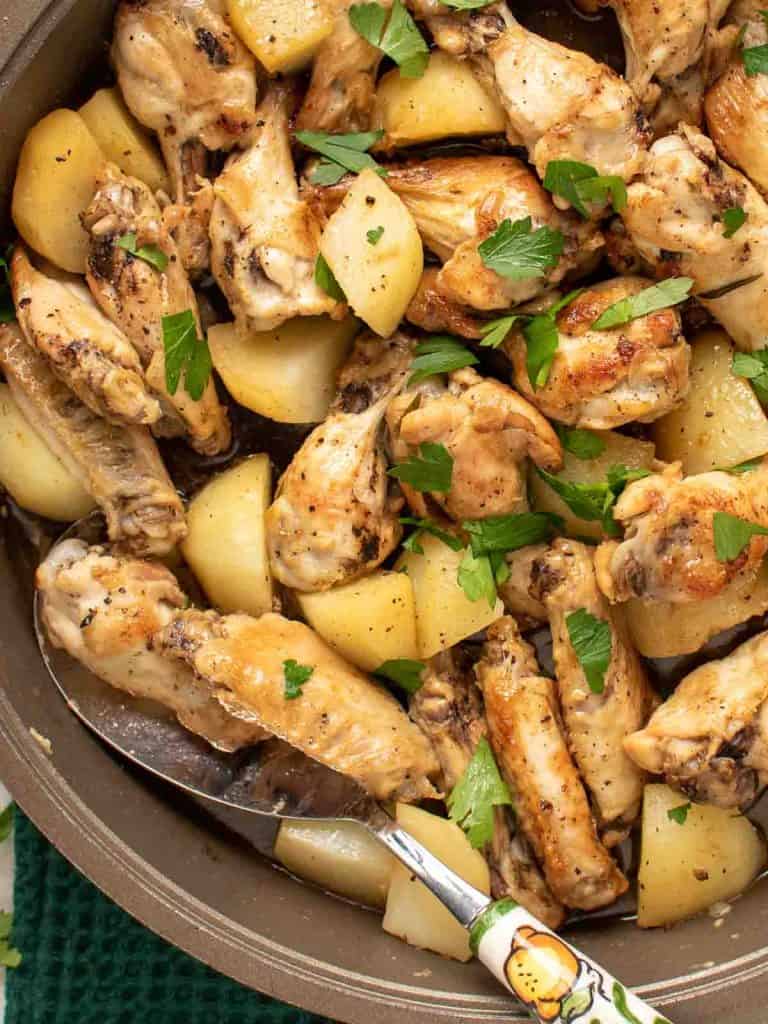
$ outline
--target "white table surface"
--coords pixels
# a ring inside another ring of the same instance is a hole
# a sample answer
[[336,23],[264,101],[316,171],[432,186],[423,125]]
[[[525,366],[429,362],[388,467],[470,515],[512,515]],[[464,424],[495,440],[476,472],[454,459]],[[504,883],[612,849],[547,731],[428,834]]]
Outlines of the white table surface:
[[[11,911],[13,907],[13,845],[12,836],[4,842],[0,843],[0,910]],[[5,1010],[5,968],[0,967],[0,1022],[4,1020]],[[0,782],[0,811],[6,806],[10,799],[9,795]]]

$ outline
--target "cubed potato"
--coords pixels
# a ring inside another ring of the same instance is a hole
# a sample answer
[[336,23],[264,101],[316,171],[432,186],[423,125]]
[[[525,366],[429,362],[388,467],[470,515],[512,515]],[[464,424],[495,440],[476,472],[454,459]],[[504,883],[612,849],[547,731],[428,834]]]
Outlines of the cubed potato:
[[504,614],[503,605],[500,600],[490,609],[487,599],[471,602],[457,582],[458,568],[466,552],[452,550],[435,536],[422,534],[419,539],[424,554],[405,551],[397,562],[396,569],[406,571],[412,585],[415,603],[417,639],[420,658],[426,659],[485,628]]
[[418,659],[415,606],[412,583],[405,573],[378,571],[359,580],[322,592],[297,594],[298,603],[310,626],[345,658],[365,671],[374,671],[386,661],[394,659]]
[[717,634],[768,610],[768,562],[764,562],[756,577],[736,580],[714,598],[682,604],[673,604],[666,602],[645,602],[635,599],[628,601],[625,606],[628,625],[635,646],[642,655],[655,658],[672,657],[696,651]]
[[275,856],[290,872],[329,891],[371,907],[384,908],[394,863],[391,853],[360,824],[349,821],[299,821],[287,820],[282,822],[274,850]]
[[30,130],[22,148],[13,192],[12,215],[20,235],[31,247],[61,268],[72,273],[84,273],[88,240],[79,218],[94,196],[96,177],[105,159],[97,143],[80,115],[71,110],[59,109],[46,116]]
[[383,76],[378,85],[373,114],[373,128],[384,130],[383,147],[396,147],[450,137],[505,133],[506,117],[498,99],[487,91],[475,75],[469,63],[437,50],[432,52],[424,75],[417,79],[404,79],[396,68]]
[[272,609],[273,591],[265,539],[264,515],[271,499],[271,469],[268,455],[255,455],[215,477],[192,499],[188,511],[188,534],[181,547],[185,558],[212,604],[224,613],[240,611],[258,616]]
[[[465,962],[471,958],[468,933],[438,900],[400,864],[396,863],[393,869],[386,904],[383,926],[384,930],[413,945]],[[486,894],[490,892],[489,868],[479,851],[473,849],[462,830],[454,823],[411,805],[398,804],[396,817],[399,824],[430,851],[465,880]]]
[[65,522],[74,521],[89,513],[95,506],[95,501],[53,453],[23,415],[6,384],[0,384],[0,482],[21,507],[44,517]]
[[217,324],[209,329],[208,338],[213,364],[231,395],[243,406],[275,421],[287,423],[314,423],[324,420],[335,392],[336,374],[347,357],[360,322],[350,316],[338,322],[326,317],[301,317],[286,323],[273,331],[244,335],[231,324]]
[[228,13],[237,34],[270,74],[293,72],[308,64],[323,41],[331,32],[335,16],[334,5],[323,0],[227,0]]
[[142,180],[152,191],[163,190],[170,195],[170,185],[166,169],[154,140],[132,115],[125,104],[118,89],[114,87],[99,90],[80,108],[79,113],[106,158],[115,164],[126,174]]
[[[595,459],[583,460],[568,452],[564,456],[564,468],[557,476],[566,481],[585,484],[605,482],[608,468],[614,465],[621,464],[631,468],[651,469],[654,458],[654,447],[652,443],[632,438],[610,431],[594,431],[607,443],[604,452]],[[566,532],[572,536],[600,538],[604,535],[599,521],[586,521],[576,516],[548,484],[531,468],[529,476],[529,494],[532,507],[538,511],[555,513],[564,519]]]
[[639,927],[653,927],[675,923],[705,910],[716,902],[729,900],[743,892],[766,864],[765,841],[749,819],[732,811],[709,805],[691,804],[683,825],[668,817],[668,811],[687,805],[689,799],[666,785],[647,785],[644,792],[641,857],[639,873],[638,922]]
[[681,407],[656,421],[653,431],[658,457],[665,461],[681,461],[685,475],[705,472],[718,467],[729,467],[768,453],[768,420],[748,380],[735,375],[731,368],[734,347],[724,330],[712,329],[697,336],[692,342],[691,385],[687,399]]
[[[366,168],[353,182],[341,205],[328,220],[321,239],[320,250],[345,294],[353,311],[379,335],[387,338],[395,330],[418,286],[423,268],[423,248],[414,220],[399,197],[394,194],[375,171]],[[367,233],[384,228],[376,244],[369,243]]]

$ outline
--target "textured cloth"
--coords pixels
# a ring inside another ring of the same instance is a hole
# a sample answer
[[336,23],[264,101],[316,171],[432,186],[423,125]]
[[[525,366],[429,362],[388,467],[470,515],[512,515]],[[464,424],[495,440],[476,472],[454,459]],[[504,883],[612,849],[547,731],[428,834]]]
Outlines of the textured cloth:
[[13,941],[23,954],[22,966],[7,973],[7,1004],[5,1024],[324,1024],[324,1019],[259,995],[222,976],[156,937],[104,896],[55,851],[18,809],[15,826],[15,912]]
[[[13,911],[13,842],[9,839],[0,843],[0,911]],[[5,981],[6,969],[0,965],[0,1024],[4,1020],[5,1002]],[[0,782],[0,812],[4,809],[9,802],[11,798],[4,786]]]

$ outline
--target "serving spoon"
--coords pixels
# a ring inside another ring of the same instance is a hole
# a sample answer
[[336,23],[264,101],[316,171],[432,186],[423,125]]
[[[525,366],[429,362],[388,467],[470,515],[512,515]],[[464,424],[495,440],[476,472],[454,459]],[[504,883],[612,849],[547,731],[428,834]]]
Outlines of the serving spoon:
[[664,1024],[670,1023],[596,963],[560,937],[511,898],[494,901],[458,876],[395,822],[392,817],[355,782],[275,740],[236,754],[221,753],[181,727],[166,709],[151,701],[133,699],[100,681],[66,653],[51,646],[40,619],[39,599],[35,597],[35,629],[46,668],[71,710],[106,743],[130,761],[206,804],[220,820],[240,831],[234,812],[248,812],[264,826],[260,835],[244,830],[257,847],[271,846],[277,819],[353,820],[359,822],[444,904],[454,917],[469,931],[471,948],[507,990],[521,1001],[535,1020],[549,1024]]

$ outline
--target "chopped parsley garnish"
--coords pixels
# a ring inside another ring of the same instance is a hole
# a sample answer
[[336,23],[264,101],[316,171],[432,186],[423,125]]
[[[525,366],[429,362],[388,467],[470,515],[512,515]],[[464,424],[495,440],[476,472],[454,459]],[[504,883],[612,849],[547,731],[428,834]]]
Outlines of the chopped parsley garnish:
[[582,460],[591,460],[602,454],[606,446],[605,441],[597,434],[590,430],[579,428],[572,428],[557,424],[555,428],[564,449]]
[[319,253],[316,260],[314,274],[315,283],[331,298],[337,301],[342,302],[346,301],[346,296],[334,275],[329,265],[321,253]]
[[734,374],[749,380],[759,401],[764,405],[768,406],[768,350],[762,349],[751,353],[735,353],[731,364]]
[[717,467],[715,470],[739,475],[757,469],[763,462],[763,457],[759,457],[751,459],[730,467]]
[[692,805],[690,801],[686,803],[667,810],[667,816],[670,821],[674,821],[679,825],[684,825],[686,821]]
[[749,544],[753,536],[768,536],[768,529],[762,526],[724,512],[715,512],[713,518],[713,532],[716,556],[719,562],[728,562],[736,559]]
[[335,135],[323,132],[297,131],[294,137],[305,146],[321,154],[322,158],[313,169],[310,176],[311,183],[318,185],[334,185],[348,172],[358,173],[367,168],[371,169],[381,176],[386,176],[386,170],[377,163],[367,150],[384,135],[383,130],[369,132],[340,134]]
[[483,325],[480,330],[483,337],[479,344],[482,347],[498,348],[506,338],[513,326],[521,319],[521,315],[517,314],[511,314],[489,322]]
[[145,245],[137,248],[137,236],[135,232],[128,232],[117,241],[117,246],[124,250],[132,256],[145,262],[162,273],[167,267],[169,260],[168,256],[155,244]]
[[627,206],[627,192],[625,183],[621,177],[614,175],[602,176],[593,166],[568,159],[548,162],[543,182],[544,188],[566,200],[586,219],[590,214],[586,204],[592,202],[603,203],[610,197],[614,209],[618,212]]
[[752,77],[758,74],[768,74],[768,44],[763,44],[752,47],[742,48],[742,61],[745,72],[748,77]]
[[12,255],[12,247],[8,247],[3,257],[0,257],[0,323],[10,323],[16,320],[16,313],[10,283],[9,263]]
[[610,662],[612,646],[612,637],[609,623],[593,615],[585,609],[581,608],[567,615],[565,621],[571,645],[578,660],[591,691],[597,694],[603,693],[605,685],[605,675]]
[[13,825],[15,809],[14,803],[10,802],[0,814],[0,842],[6,840],[10,835]]
[[411,366],[412,372],[408,382],[409,386],[418,383],[435,374],[447,373],[479,363],[477,357],[467,348],[450,335],[434,335],[424,342],[418,344],[415,350],[415,357]]
[[380,225],[373,229],[371,229],[366,232],[366,238],[368,243],[373,246],[377,245],[384,233],[384,226]]
[[723,237],[730,238],[742,227],[747,218],[747,214],[741,207],[735,206],[725,210],[722,216],[722,221],[724,228]]
[[487,739],[483,737],[479,742],[471,760],[461,778],[448,796],[446,802],[451,820],[459,824],[466,834],[472,847],[479,850],[492,840],[494,829],[494,807],[512,805],[512,798],[508,787],[502,778]]
[[394,683],[410,694],[417,692],[422,685],[422,675],[426,667],[423,662],[409,659],[394,659],[386,661],[375,670],[374,675],[384,678]]
[[635,319],[678,304],[686,299],[694,283],[692,279],[685,277],[668,279],[645,289],[634,295],[628,296],[609,306],[592,325],[594,329],[607,329],[623,325]]
[[10,945],[10,938],[13,922],[13,915],[8,912],[0,912],[0,965],[9,968],[14,969],[18,967],[22,961],[22,957],[21,953]]
[[420,533],[428,533],[434,536],[455,551],[459,551],[465,546],[461,539],[449,532],[443,529],[430,519],[411,517],[400,517],[399,522],[404,525],[410,525],[416,528],[403,543],[403,548],[417,554],[424,554],[423,548],[419,542]]
[[544,313],[532,317],[523,327],[523,334],[527,347],[526,368],[531,386],[536,390],[546,385],[552,364],[559,345],[559,335],[556,320],[557,314],[582,294],[583,289],[578,289],[569,293],[558,301]]
[[286,700],[295,699],[303,695],[302,687],[310,678],[314,671],[314,667],[301,665],[293,659],[288,659],[283,662],[284,684],[284,696]]
[[389,474],[421,492],[446,493],[450,490],[454,461],[443,444],[426,442],[419,445],[419,454],[411,457],[387,470]]
[[402,78],[421,78],[429,61],[429,49],[415,22],[400,0],[394,0],[390,14],[387,8],[378,3],[353,4],[349,10],[349,19],[354,29],[371,44],[383,52],[398,65]]
[[207,340],[197,338],[197,322],[191,309],[161,318],[165,361],[165,380],[168,393],[173,396],[178,388],[182,372],[184,373],[185,389],[193,400],[198,401],[203,395],[212,370],[212,362]]
[[511,280],[521,280],[542,275],[556,265],[564,248],[564,238],[559,230],[543,226],[533,231],[532,220],[530,216],[513,222],[506,218],[477,248],[485,267]]
[[475,602],[485,598],[492,609],[495,605],[498,597],[497,586],[503,584],[509,577],[509,570],[502,552],[477,555],[469,548],[466,552],[458,568],[457,581],[468,600]]
[[605,533],[610,536],[616,536],[621,532],[613,517],[613,508],[627,484],[650,475],[647,469],[632,469],[620,464],[609,467],[605,482],[590,484],[576,483],[564,480],[536,466],[536,472],[561,498],[576,517],[589,521],[600,521]]

